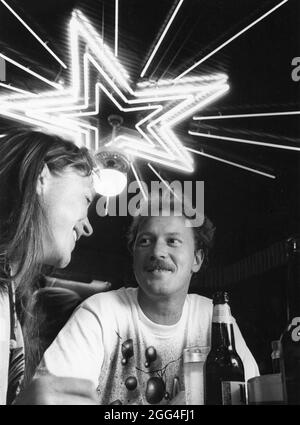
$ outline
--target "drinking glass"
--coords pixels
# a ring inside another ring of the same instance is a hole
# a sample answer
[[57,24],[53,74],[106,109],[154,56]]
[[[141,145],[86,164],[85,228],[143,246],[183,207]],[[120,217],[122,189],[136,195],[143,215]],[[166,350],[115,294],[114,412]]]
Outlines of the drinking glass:
[[193,347],[188,347],[183,350],[184,383],[185,387],[186,405],[204,405],[204,364],[207,356],[211,348],[207,346],[195,346]]

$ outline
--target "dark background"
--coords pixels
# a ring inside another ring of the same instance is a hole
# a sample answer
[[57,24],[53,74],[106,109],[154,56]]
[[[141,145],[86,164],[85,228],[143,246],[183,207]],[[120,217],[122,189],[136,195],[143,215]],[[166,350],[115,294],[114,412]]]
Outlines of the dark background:
[[[196,170],[191,174],[177,173],[153,164],[163,177],[169,180],[205,180],[205,212],[217,226],[216,237],[208,269],[193,280],[191,291],[209,296],[218,288],[226,288],[230,291],[232,309],[249,345],[257,359],[262,372],[270,371],[271,341],[279,338],[287,319],[287,267],[284,241],[289,237],[299,235],[299,152],[271,147],[262,147],[195,137],[188,134],[188,129],[199,129],[190,117],[175,129],[186,146],[275,175],[275,180],[200,156],[194,156]],[[200,112],[204,115],[262,113],[300,110],[299,91],[300,83],[292,80],[292,59],[300,55],[299,27],[300,21],[299,0],[291,0],[192,71],[191,76],[223,71],[229,76],[230,92]],[[155,80],[175,77],[277,4],[279,0],[186,0],[172,25],[146,76]],[[131,268],[131,259],[126,247],[126,233],[130,219],[126,217],[97,217],[94,202],[89,213],[94,230],[93,236],[79,242],[69,268],[55,273],[66,278],[88,282],[95,279],[112,281],[114,288],[135,283]],[[87,15],[106,43],[114,48],[114,1],[110,0],[46,0],[39,2],[32,0],[8,2],[66,64],[69,59],[68,37],[68,22],[73,8],[78,7]],[[120,0],[119,29],[119,60],[128,71],[134,86],[151,50],[151,48],[174,2],[170,0]],[[300,134],[299,115],[289,116],[250,118],[204,121],[199,128],[204,132],[280,145],[299,146]],[[67,86],[69,75],[0,3],[0,51],[52,80],[63,79]],[[38,92],[46,89],[41,82],[7,63],[7,82],[29,91]],[[104,135],[108,131],[107,116],[114,110],[105,98],[100,106],[99,126]],[[156,178],[141,160],[137,161],[143,180],[149,183]],[[16,124],[0,117],[0,133]],[[261,259],[261,265],[256,267],[253,257]],[[281,247],[280,255],[274,245]],[[0,87],[0,96],[6,90]],[[233,273],[225,275],[229,268]]]

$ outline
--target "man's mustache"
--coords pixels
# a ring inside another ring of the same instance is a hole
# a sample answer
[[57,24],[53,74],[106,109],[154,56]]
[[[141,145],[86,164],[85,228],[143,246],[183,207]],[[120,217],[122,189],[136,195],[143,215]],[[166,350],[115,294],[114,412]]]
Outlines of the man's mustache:
[[146,271],[151,272],[158,269],[159,270],[165,270],[173,272],[175,271],[175,269],[174,265],[162,259],[155,259],[150,262],[147,263],[144,268]]

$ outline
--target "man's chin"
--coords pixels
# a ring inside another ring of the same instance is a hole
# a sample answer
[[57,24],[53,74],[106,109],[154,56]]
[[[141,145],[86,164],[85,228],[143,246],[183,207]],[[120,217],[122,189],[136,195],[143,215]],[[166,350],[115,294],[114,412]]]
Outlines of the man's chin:
[[154,295],[168,295],[171,291],[172,293],[172,285],[170,280],[164,279],[152,279],[147,281],[147,285],[149,289],[150,292]]

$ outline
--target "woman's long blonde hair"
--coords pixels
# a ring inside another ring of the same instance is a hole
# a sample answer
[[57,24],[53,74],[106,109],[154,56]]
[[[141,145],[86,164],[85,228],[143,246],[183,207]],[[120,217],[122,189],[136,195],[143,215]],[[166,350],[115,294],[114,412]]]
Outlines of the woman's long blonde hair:
[[[17,292],[20,308],[19,313],[25,324],[23,331],[28,360],[32,351],[31,332],[34,328],[32,306],[32,295],[37,284],[43,261],[42,238],[43,230],[46,225],[36,189],[39,176],[46,163],[51,173],[58,175],[66,169],[71,167],[81,175],[86,176],[91,174],[94,163],[87,149],[78,147],[73,143],[54,135],[43,133],[39,131],[21,129],[9,133],[0,140],[0,269],[2,269],[0,285],[0,290],[4,290],[15,278],[19,283]],[[5,268],[9,263],[13,263],[17,266],[14,270],[13,275],[5,275]],[[26,326],[26,317],[31,317],[31,326]]]

